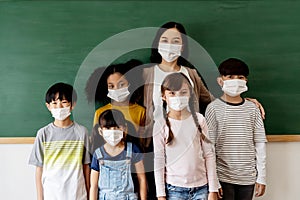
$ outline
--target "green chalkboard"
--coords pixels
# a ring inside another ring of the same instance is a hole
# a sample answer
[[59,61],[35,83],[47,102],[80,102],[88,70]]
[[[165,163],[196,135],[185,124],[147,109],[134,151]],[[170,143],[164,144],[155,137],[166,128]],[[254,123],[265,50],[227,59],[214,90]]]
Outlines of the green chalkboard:
[[[229,57],[239,57],[248,63],[250,68],[249,89],[247,96],[256,98],[263,104],[267,114],[265,122],[267,133],[272,135],[287,134],[300,134],[300,125],[299,121],[300,109],[300,78],[300,25],[300,1],[159,1],[155,2],[150,1],[0,1],[0,112],[1,116],[0,125],[0,137],[33,137],[38,129],[50,122],[52,118],[45,106],[44,95],[49,86],[56,82],[62,81],[74,85],[80,97],[73,116],[76,121],[90,128],[92,123],[94,105],[86,103],[84,91],[85,81],[96,67],[108,65],[112,62],[119,62],[134,58],[149,62],[150,47],[156,28],[168,21],[177,21],[183,23],[192,42],[191,48],[196,50],[191,52],[190,59],[197,67],[207,82],[213,83],[217,75],[216,70],[216,64]],[[218,94],[218,88],[213,88],[213,93]],[[200,50],[199,43],[204,49]]]

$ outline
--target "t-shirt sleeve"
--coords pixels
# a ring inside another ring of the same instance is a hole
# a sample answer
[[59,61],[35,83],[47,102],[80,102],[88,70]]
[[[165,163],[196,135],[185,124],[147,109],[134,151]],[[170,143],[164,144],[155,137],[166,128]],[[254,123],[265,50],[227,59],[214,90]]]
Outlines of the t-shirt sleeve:
[[263,120],[261,116],[261,114],[259,108],[255,107],[255,113],[256,119],[255,117],[254,132],[254,141],[257,142],[267,142],[265,131]]
[[205,113],[205,117],[208,129],[208,134],[211,141],[215,144],[217,139],[217,129],[218,127],[216,119],[215,112],[214,108],[213,103],[210,103],[207,108]]
[[91,159],[90,146],[90,142],[88,134],[88,132],[87,128],[84,127],[84,151],[83,160],[83,164],[87,164],[91,163]]
[[40,167],[43,167],[44,154],[43,141],[43,129],[39,130],[35,139],[35,141],[33,145],[32,151],[29,158],[29,164],[32,165]]
[[132,145],[132,153],[133,151],[132,156],[132,162],[135,163],[139,162],[139,161],[143,160],[143,154],[140,149],[139,149],[137,145],[133,144]]
[[99,172],[100,171],[98,159],[96,157],[96,153],[94,153],[92,158],[91,167],[90,168],[94,170]]

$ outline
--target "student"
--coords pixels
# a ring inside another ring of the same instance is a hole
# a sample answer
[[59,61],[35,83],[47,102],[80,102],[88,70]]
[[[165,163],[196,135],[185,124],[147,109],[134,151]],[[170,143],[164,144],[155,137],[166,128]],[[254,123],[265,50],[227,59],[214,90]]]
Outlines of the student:
[[29,160],[29,164],[36,166],[36,184],[38,200],[43,200],[58,199],[63,200],[67,199],[82,200],[87,200],[88,198],[90,170],[89,167],[90,159],[90,155],[88,151],[89,147],[88,132],[86,128],[71,120],[70,115],[75,106],[77,98],[76,92],[71,85],[63,83],[56,83],[49,88],[46,94],[46,106],[51,113],[55,121],[40,129],[37,134]]
[[265,191],[266,179],[266,139],[264,126],[260,111],[253,102],[244,99],[241,94],[248,89],[246,85],[249,72],[248,66],[241,60],[234,58],[229,58],[221,63],[219,67],[220,77],[216,78],[224,93],[222,96],[208,105],[205,116],[206,116],[210,137],[215,147],[218,177],[220,181],[222,188],[220,192],[223,196],[223,200],[252,200],[254,191],[256,197],[263,195]]
[[143,154],[136,145],[130,142],[126,142],[127,128],[126,121],[123,115],[120,111],[112,109],[113,110],[107,110],[102,113],[99,118],[99,134],[103,137],[106,142],[102,147],[97,148],[93,156],[91,167],[91,178],[90,199],[93,200],[99,199],[100,200],[113,200],[120,199],[137,200],[138,196],[134,191],[134,187],[131,175],[131,168],[134,167],[136,171],[139,183],[139,195],[141,200],[146,200],[146,180],[144,171]]
[[136,66],[143,64],[137,60],[131,60],[126,63],[116,64],[111,65],[106,68],[100,68],[96,69],[89,79],[86,88],[86,93],[89,101],[94,101],[102,105],[101,107],[96,110],[94,117],[94,127],[92,135],[92,152],[104,142],[97,132],[99,115],[105,111],[111,109],[116,109],[121,111],[125,117],[125,119],[131,123],[127,126],[133,126],[134,130],[129,132],[133,135],[128,136],[133,141],[141,146],[143,142],[143,134],[145,118],[145,108],[137,103],[143,98],[143,90],[141,90],[142,82],[141,74]]
[[161,200],[166,199],[201,199],[217,200],[218,185],[215,162],[215,155],[212,146],[207,135],[207,126],[204,117],[198,112],[196,112],[194,107],[195,95],[189,80],[183,73],[174,73],[167,76],[164,80],[161,87],[162,98],[164,102],[164,107],[167,105],[168,112],[165,113],[165,123],[161,129],[155,129],[153,138],[154,146],[154,168],[157,197]]

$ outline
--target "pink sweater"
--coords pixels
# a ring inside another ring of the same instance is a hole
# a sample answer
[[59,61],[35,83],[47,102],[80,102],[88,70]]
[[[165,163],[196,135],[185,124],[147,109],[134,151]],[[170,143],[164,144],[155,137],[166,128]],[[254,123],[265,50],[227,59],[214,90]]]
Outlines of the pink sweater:
[[[166,140],[168,135],[168,126],[166,125],[160,126],[159,123],[155,123],[154,128],[154,151],[155,155],[154,162],[155,177],[157,197],[166,196],[165,191],[165,183],[181,187],[189,187],[187,188],[203,186],[208,183],[209,187],[209,192],[218,192],[218,182],[216,172],[215,155],[211,144],[200,140],[200,135],[194,122],[192,116],[191,116],[183,120],[177,120],[170,118],[169,119],[174,137],[171,144],[166,144]],[[199,113],[197,113],[198,119],[204,134],[207,135],[207,126],[204,117]]]

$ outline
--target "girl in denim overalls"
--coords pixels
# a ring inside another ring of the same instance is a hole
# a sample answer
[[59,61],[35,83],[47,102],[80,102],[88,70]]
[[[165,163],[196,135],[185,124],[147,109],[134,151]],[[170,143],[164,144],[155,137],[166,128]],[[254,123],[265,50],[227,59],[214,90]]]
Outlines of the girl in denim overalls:
[[106,143],[102,146],[94,151],[91,167],[91,180],[90,199],[93,200],[124,200],[137,200],[138,196],[134,190],[134,186],[131,174],[131,167],[134,166],[137,174],[139,185],[139,195],[141,200],[146,199],[146,180],[144,171],[143,156],[141,152],[137,146],[130,142],[126,142],[125,140],[127,129],[126,121],[123,115],[120,111],[111,109],[113,110],[107,110],[102,113],[99,118],[99,134],[103,137]]

